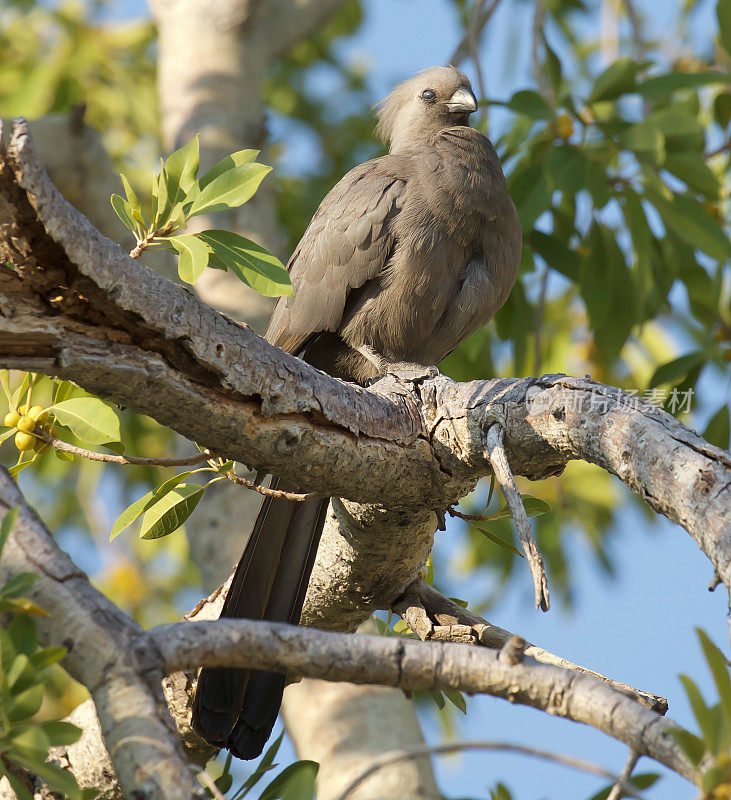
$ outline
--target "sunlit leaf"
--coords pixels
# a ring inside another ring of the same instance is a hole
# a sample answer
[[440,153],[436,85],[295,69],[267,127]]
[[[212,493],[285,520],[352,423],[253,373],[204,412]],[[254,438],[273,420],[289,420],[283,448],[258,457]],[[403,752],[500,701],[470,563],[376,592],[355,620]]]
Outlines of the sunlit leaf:
[[189,216],[193,216],[203,213],[212,213],[238,207],[249,200],[255,193],[264,177],[271,171],[272,167],[254,163],[247,163],[225,172],[215,178],[201,190],[188,211]]
[[236,274],[239,278],[258,292],[266,296],[292,295],[293,291],[288,273],[279,260],[263,248],[251,241],[237,234],[223,230],[207,230],[198,235],[210,246],[214,259],[219,259],[225,266]]
[[111,407],[99,399],[90,397],[73,398],[56,403],[51,407],[53,413],[61,424],[66,426],[80,439],[91,444],[101,444],[118,441],[121,435],[119,419]]
[[203,494],[205,487],[197,484],[181,484],[169,492],[146,511],[142,521],[140,532],[140,539],[156,539],[170,534],[181,526],[194,510]]
[[167,237],[167,240],[179,254],[178,273],[181,279],[190,284],[195,284],[207,266],[209,259],[209,249],[198,235],[188,234]]
[[129,203],[117,193],[111,195],[111,204],[118,217],[129,230],[134,232],[136,229],[136,225],[132,213],[132,209]]
[[225,173],[249,163],[253,162],[259,154],[260,150],[249,149],[245,149],[233,153],[225,157],[216,164],[201,177],[198,182],[199,189],[203,189],[216,178]]
[[310,800],[314,798],[317,773],[320,765],[313,761],[302,760],[294,763],[283,770],[263,791],[259,800]]

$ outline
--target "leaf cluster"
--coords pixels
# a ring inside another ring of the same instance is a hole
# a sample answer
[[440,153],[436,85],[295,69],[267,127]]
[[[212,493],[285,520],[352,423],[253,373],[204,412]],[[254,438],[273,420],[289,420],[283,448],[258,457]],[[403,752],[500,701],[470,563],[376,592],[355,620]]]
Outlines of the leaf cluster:
[[271,171],[271,167],[254,162],[260,151],[250,149],[238,151],[224,158],[199,178],[199,137],[196,136],[169,156],[152,180],[152,201],[147,220],[143,213],[142,204],[125,176],[121,176],[126,198],[116,193],[111,196],[112,207],[123,224],[136,235],[137,243],[131,254],[136,258],[145,248],[160,246],[178,256],[178,272],[181,280],[193,285],[207,267],[230,271],[256,291],[267,296],[291,295],[293,292],[287,271],[277,258],[249,239],[227,230],[208,230],[195,234],[179,233],[194,216],[234,209],[247,202],[255,193],[264,177]]

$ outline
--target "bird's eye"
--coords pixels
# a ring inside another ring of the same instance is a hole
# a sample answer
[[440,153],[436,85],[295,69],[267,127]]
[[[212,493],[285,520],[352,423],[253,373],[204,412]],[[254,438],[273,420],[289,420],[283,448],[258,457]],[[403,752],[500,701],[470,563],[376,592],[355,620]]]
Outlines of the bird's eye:
[[435,99],[436,95],[434,89],[424,89],[421,94],[421,99],[427,101],[431,101]]

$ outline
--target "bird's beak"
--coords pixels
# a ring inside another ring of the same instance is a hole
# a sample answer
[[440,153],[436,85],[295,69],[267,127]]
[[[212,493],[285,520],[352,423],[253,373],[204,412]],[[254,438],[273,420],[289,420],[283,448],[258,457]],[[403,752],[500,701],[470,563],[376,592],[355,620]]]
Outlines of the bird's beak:
[[455,113],[465,113],[470,114],[477,110],[477,101],[472,91],[466,87],[459,87],[454,93],[446,104],[450,112]]

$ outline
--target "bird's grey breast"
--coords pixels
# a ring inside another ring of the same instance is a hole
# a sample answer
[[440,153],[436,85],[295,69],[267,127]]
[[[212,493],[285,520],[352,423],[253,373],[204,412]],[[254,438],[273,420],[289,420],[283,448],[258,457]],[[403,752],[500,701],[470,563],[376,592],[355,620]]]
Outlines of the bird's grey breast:
[[[460,127],[443,131],[434,144],[415,159],[414,174],[409,182],[402,211],[395,223],[398,247],[390,264],[386,289],[397,309],[399,298],[404,298],[398,324],[391,326],[392,340],[387,343],[397,357],[431,363],[438,361],[478,327],[486,323],[504,302],[515,281],[520,257],[521,233],[515,210],[496,154],[488,138],[471,128]],[[403,306],[408,306],[411,312],[403,313]]]

